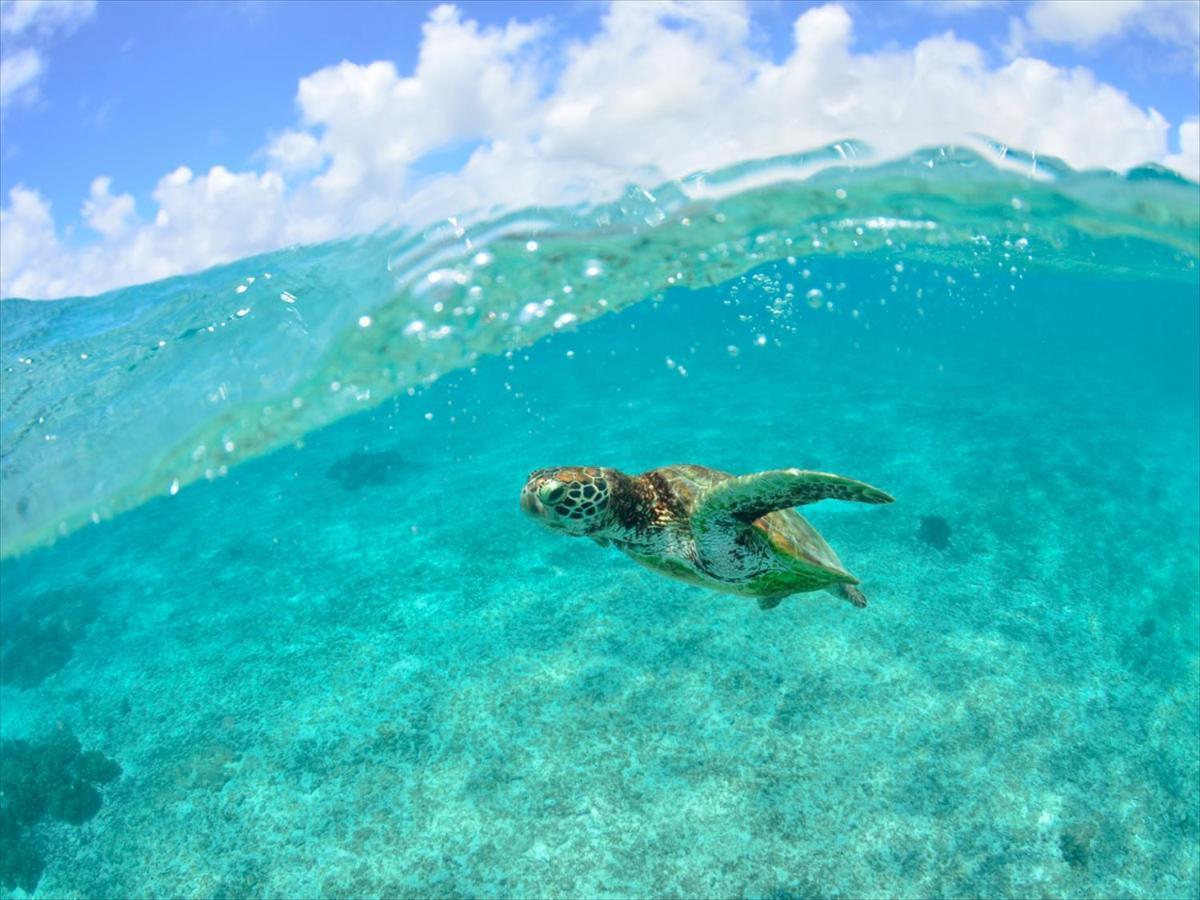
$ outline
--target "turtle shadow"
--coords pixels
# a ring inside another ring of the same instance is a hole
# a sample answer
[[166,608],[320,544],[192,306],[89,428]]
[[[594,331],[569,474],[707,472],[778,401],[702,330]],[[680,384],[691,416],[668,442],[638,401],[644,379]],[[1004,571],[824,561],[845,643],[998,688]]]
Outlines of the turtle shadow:
[[337,482],[344,491],[356,491],[364,487],[378,487],[396,483],[405,475],[420,469],[425,465],[407,458],[399,450],[365,451],[351,453],[335,461],[326,471],[326,477]]

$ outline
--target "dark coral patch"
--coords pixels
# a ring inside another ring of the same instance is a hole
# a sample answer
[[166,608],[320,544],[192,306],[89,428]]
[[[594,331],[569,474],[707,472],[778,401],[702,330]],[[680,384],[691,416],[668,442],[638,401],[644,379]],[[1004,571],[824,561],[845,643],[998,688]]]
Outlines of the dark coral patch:
[[26,689],[37,686],[50,675],[64,667],[73,655],[74,644],[82,638],[98,613],[98,605],[93,597],[100,591],[57,590],[41,594],[26,602],[15,600],[5,605],[0,615],[0,683]]
[[45,817],[78,826],[95,816],[103,802],[94,784],[112,781],[121,774],[120,765],[97,751],[82,752],[79,741],[71,731],[61,731],[38,743],[15,739],[0,741],[0,885],[5,889],[21,888],[32,894],[40,880],[44,862],[32,833],[33,826]]
[[6,890],[19,887],[27,893],[32,893],[36,888],[44,868],[44,861],[40,852],[25,832],[24,826],[10,813],[4,808],[0,807],[0,883]]
[[1091,828],[1084,826],[1070,826],[1060,835],[1059,844],[1060,852],[1064,861],[1074,869],[1086,869],[1090,863],[1093,835]]
[[922,541],[939,550],[944,550],[948,548],[951,535],[951,529],[948,523],[943,517],[935,516],[923,516],[916,536]]

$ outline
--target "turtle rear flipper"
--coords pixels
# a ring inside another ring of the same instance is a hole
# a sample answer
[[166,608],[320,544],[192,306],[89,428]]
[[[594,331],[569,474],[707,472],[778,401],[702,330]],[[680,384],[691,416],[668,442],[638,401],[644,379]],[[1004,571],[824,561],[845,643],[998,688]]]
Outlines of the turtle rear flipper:
[[[868,604],[866,597],[856,586],[846,583],[841,583],[828,588],[828,593],[846,600],[857,608],[865,608]],[[760,609],[767,610],[777,607],[785,597],[779,596],[773,597],[760,597],[757,602]]]
[[867,599],[863,593],[856,586],[849,584],[839,584],[828,589],[830,593],[846,600],[857,608],[865,608],[868,604]]
[[894,500],[889,494],[860,481],[833,474],[792,468],[768,471],[728,479],[708,489],[699,500],[694,516],[706,525],[725,518],[749,523],[771,512],[817,502],[824,499],[838,499],[875,504],[890,503]]

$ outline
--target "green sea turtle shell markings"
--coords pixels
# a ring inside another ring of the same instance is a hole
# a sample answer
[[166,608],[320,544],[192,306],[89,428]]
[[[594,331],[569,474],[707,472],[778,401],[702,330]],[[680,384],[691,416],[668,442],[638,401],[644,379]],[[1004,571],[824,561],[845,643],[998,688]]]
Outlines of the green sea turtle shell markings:
[[[776,555],[790,564],[791,571],[771,574],[763,578],[780,581],[779,588],[783,593],[840,583],[857,584],[859,580],[849,574],[837,554],[814,527],[799,513],[792,509],[779,509],[761,516],[749,524],[762,534]],[[689,517],[695,516],[700,496],[706,491],[734,477],[729,473],[697,465],[675,465],[655,470],[666,479],[675,497]],[[755,592],[771,593],[768,585],[757,583]]]

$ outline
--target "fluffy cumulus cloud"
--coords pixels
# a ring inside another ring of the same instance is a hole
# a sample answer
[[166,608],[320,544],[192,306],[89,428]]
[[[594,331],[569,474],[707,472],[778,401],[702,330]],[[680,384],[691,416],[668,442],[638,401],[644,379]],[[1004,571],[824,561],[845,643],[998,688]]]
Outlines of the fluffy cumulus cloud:
[[129,194],[113,195],[110,191],[112,180],[105,176],[94,179],[91,185],[89,198],[83,203],[82,212],[83,219],[88,226],[105,238],[114,239],[124,235],[132,226],[135,213],[135,199]]
[[1179,154],[1171,154],[1164,160],[1164,164],[1171,168],[1188,175],[1194,180],[1200,180],[1200,118],[1192,118],[1180,124],[1178,131],[1180,150]]
[[4,293],[31,297],[60,295],[69,289],[59,267],[63,263],[62,250],[58,243],[49,204],[35,191],[18,186],[9,191],[9,203],[0,210],[0,270],[3,274]]
[[[794,21],[791,51],[779,62],[755,50],[748,10],[738,3],[657,2],[612,4],[597,34],[563,47],[548,24],[514,22],[503,28],[482,28],[448,5],[435,10],[426,23],[416,68],[406,76],[388,62],[342,62],[300,80],[295,126],[267,140],[262,170],[237,172],[218,166],[201,175],[183,167],[162,177],[153,193],[155,208],[140,215],[134,200],[102,176],[93,183],[81,215],[98,242],[81,250],[60,243],[49,208],[35,190],[15,187],[4,209],[0,289],[5,295],[48,296],[97,290],[201,268],[261,251],[406,222],[420,223],[499,204],[560,203],[616,192],[631,180],[645,183],[735,161],[808,149],[850,137],[864,139],[884,156],[977,134],[1061,158],[1077,167],[1126,168],[1156,160],[1200,179],[1197,122],[1184,123],[1179,131],[1183,152],[1169,153],[1170,123],[1082,69],[1065,70],[1026,55],[991,66],[980,48],[948,32],[905,49],[855,52],[852,17],[838,4],[809,9]],[[459,169],[431,177],[423,160],[451,150],[470,154]]]

